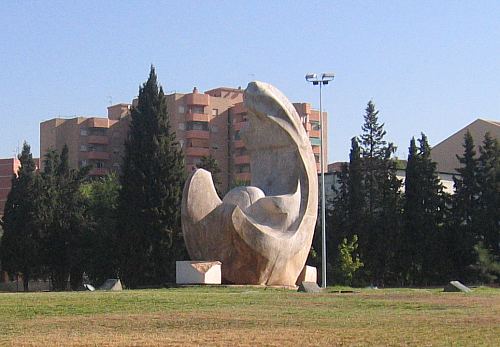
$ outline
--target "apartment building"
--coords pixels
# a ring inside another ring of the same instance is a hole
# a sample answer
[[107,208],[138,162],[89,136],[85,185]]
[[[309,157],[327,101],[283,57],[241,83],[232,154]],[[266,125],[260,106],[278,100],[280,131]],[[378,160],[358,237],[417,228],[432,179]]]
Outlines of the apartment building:
[[118,104],[108,107],[108,117],[77,117],[69,119],[57,118],[42,122],[40,126],[40,149],[41,159],[51,149],[61,151],[65,144],[68,146],[70,167],[77,168],[89,165],[93,167],[89,174],[93,176],[102,176],[114,171],[119,171],[124,150],[124,139],[128,133],[130,104]]
[[[247,182],[251,180],[250,159],[240,136],[240,132],[247,120],[247,111],[243,104],[243,90],[239,88],[230,88],[220,87],[201,93],[195,87],[191,93],[175,93],[167,95],[167,103],[170,119],[171,129],[176,132],[177,139],[184,152],[186,159],[186,171],[191,172],[199,163],[204,156],[214,156],[221,170],[219,180],[221,181],[220,190],[225,193],[235,182]],[[70,119],[56,118],[40,123],[40,147],[42,156],[51,148],[61,150],[65,143],[68,147],[71,167],[94,166],[90,174],[96,176],[104,175],[110,172],[119,172],[124,150],[123,144],[128,130],[130,119],[130,104],[118,104],[108,107],[108,117],[77,117]],[[296,103],[295,107],[311,140],[312,147],[318,163],[319,172],[320,139],[319,112],[311,109],[309,103]],[[323,129],[326,150],[327,125],[325,112],[325,125]],[[327,156],[325,149],[325,164]]]

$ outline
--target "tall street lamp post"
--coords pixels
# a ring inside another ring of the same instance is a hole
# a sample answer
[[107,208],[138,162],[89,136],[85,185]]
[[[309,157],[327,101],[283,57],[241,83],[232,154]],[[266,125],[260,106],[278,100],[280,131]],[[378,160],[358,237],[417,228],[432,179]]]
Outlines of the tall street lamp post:
[[320,74],[307,74],[305,77],[306,81],[310,82],[314,85],[319,85],[320,94],[319,92],[320,116],[320,159],[321,181],[321,221],[322,243],[322,288],[326,288],[326,257],[327,259],[326,250],[326,243],[325,204],[325,189],[324,166],[324,152],[323,139],[324,135],[323,126],[324,123],[322,107],[322,85],[326,85],[335,78],[333,73],[322,73]]

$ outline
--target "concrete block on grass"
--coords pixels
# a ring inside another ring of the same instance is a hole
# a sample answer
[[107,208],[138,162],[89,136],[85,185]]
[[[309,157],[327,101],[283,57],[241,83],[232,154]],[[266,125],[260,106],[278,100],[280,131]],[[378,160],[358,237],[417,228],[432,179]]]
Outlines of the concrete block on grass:
[[176,284],[221,284],[221,261],[176,261]]
[[318,285],[316,282],[303,282],[299,285],[298,292],[315,293],[320,293],[322,290]]
[[461,292],[468,293],[472,291],[472,290],[460,282],[458,281],[452,281],[447,285],[446,285],[443,291],[446,292]]

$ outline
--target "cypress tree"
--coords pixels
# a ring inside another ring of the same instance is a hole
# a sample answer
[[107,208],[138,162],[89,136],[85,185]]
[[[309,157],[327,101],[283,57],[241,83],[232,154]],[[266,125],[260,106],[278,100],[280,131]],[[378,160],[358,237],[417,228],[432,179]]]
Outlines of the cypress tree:
[[48,152],[44,162],[43,182],[44,198],[42,202],[44,211],[50,208],[51,212],[44,214],[44,238],[45,262],[51,277],[54,290],[65,290],[67,286],[67,280],[70,279],[71,289],[76,290],[81,286],[85,260],[84,233],[84,203],[80,188],[82,182],[88,171],[88,168],[79,170],[70,169],[68,159],[68,148],[65,144],[60,154],[54,150]]
[[478,169],[478,163],[473,138],[468,130],[464,136],[464,141],[463,145],[464,151],[462,156],[456,156],[461,166],[455,170],[461,175],[453,177],[455,194],[452,199],[452,220],[449,232],[450,248],[453,250],[451,254],[451,263],[453,264],[452,275],[465,281],[469,279],[472,275],[469,270],[469,266],[475,262],[475,253],[473,247],[480,240],[477,228],[477,213],[479,190],[477,177]]
[[478,190],[477,209],[477,228],[480,239],[487,250],[493,253],[494,256],[500,257],[500,147],[497,139],[493,139],[489,133],[485,133],[483,145],[479,149],[480,155],[478,159],[477,176]]
[[364,228],[363,224],[364,220],[363,214],[366,209],[363,187],[363,163],[361,157],[361,151],[358,140],[355,136],[351,140],[351,145],[349,166],[348,187],[348,212],[350,224],[349,227],[349,237],[351,238],[355,235],[363,232]]
[[354,136],[351,140],[351,148],[349,158],[349,163],[344,163],[338,175],[338,187],[333,203],[333,208],[328,214],[327,224],[328,238],[327,242],[328,254],[332,255],[329,260],[331,264],[331,275],[327,277],[331,279],[336,283],[343,283],[346,275],[343,271],[341,266],[342,262],[342,254],[340,246],[345,239],[353,240],[358,238],[358,234],[364,231],[363,225],[364,199],[362,186],[363,176],[361,154],[358,139]]
[[131,110],[131,122],[128,137],[125,144],[125,152],[122,176],[120,176],[121,188],[119,196],[119,222],[118,231],[120,235],[123,253],[121,275],[127,286],[133,288],[139,285],[157,284],[173,280],[175,276],[175,261],[185,256],[180,220],[180,207],[185,176],[184,158],[173,132],[170,127],[166,101],[162,88],[158,86],[155,70],[152,66],[149,77],[139,90],[138,105]]
[[8,195],[6,203],[2,222],[4,231],[1,241],[1,261],[3,270],[12,274],[21,273],[23,278],[23,288],[25,292],[29,290],[29,280],[35,277],[41,273],[40,258],[40,238],[36,217],[37,214],[36,209],[35,200],[38,193],[36,183],[37,178],[36,171],[36,166],[31,154],[30,147],[25,141],[19,158],[20,162],[20,167],[18,171],[12,178],[12,188]]
[[405,267],[404,279],[411,284],[427,284],[438,279],[438,265],[444,252],[441,248],[440,235],[444,221],[446,210],[446,199],[444,191],[436,172],[436,163],[430,159],[431,150],[426,137],[423,133],[420,140],[418,150],[413,137],[410,143],[405,183],[405,195],[403,216],[404,220],[404,228],[402,240],[402,248],[405,254],[402,262]]

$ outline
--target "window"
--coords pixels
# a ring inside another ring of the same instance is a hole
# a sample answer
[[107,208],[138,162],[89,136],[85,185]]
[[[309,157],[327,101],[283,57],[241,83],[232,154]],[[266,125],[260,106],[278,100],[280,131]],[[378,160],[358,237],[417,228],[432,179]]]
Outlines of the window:
[[181,148],[183,148],[185,143],[184,140],[179,140],[178,142]]
[[242,165],[237,166],[236,170],[239,174],[240,173],[250,172],[250,165],[246,164]]
[[88,151],[93,152],[106,152],[106,146],[102,145],[88,145],[87,148]]
[[321,127],[319,122],[317,121],[312,121],[311,124],[311,129],[314,130],[320,130]]
[[178,129],[183,131],[186,130],[186,126],[185,123],[182,122],[178,124]]
[[235,131],[234,136],[234,140],[239,140],[241,139],[240,132],[241,131]]
[[95,167],[98,168],[104,168],[104,163],[102,161],[98,161],[95,163]]
[[191,113],[195,113],[202,114],[204,113],[204,107],[202,106],[191,106]]
[[84,167],[88,165],[88,164],[87,160],[81,160],[79,164],[80,167]]
[[115,169],[119,169],[120,168],[120,164],[116,162],[114,164],[113,162],[113,166]]
[[80,146],[80,151],[82,152],[86,152],[88,150],[87,145],[83,144]]
[[218,113],[218,109],[212,109],[212,116],[218,116],[219,112]]
[[178,108],[178,113],[180,114],[184,114],[185,112],[185,106],[183,105],[179,105]]
[[208,122],[204,122],[195,121],[191,122],[187,122],[186,129],[187,130],[199,130],[208,131]]
[[212,149],[217,150],[219,149],[219,146],[217,144],[213,144],[212,147]]
[[310,138],[311,145],[316,146],[320,146],[321,142],[320,138]]
[[87,136],[88,134],[88,129],[86,128],[81,128],[80,131],[80,135],[83,136]]
[[114,154],[118,154],[120,151],[121,150],[117,147],[113,147],[113,152]]
[[211,132],[213,133],[217,133],[218,131],[218,127],[216,125],[212,125],[214,126],[211,126]]
[[107,135],[107,129],[105,128],[89,128],[87,132],[88,135],[105,136]]

